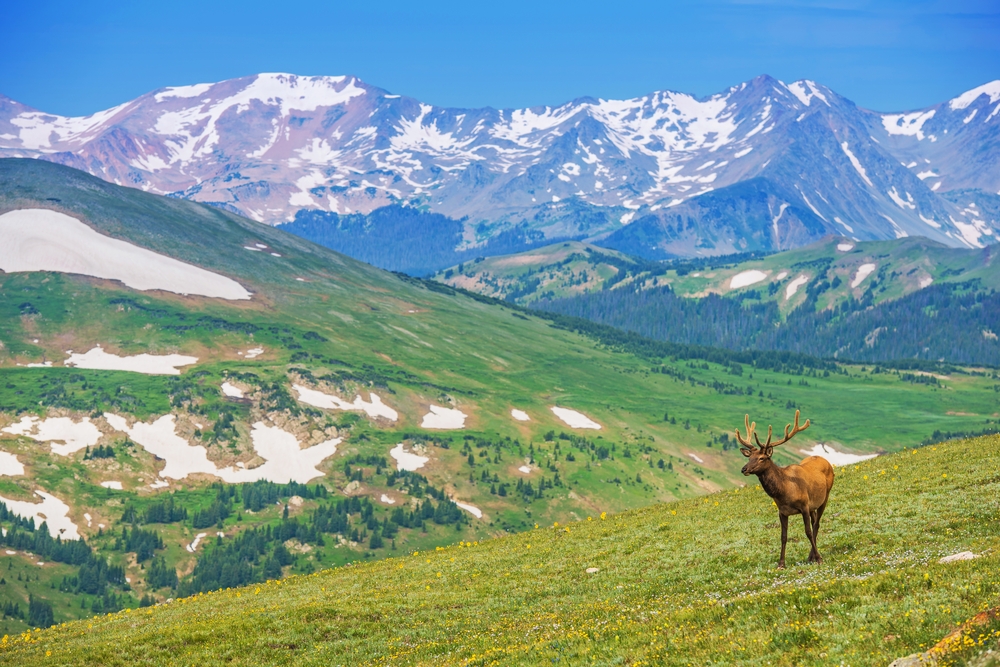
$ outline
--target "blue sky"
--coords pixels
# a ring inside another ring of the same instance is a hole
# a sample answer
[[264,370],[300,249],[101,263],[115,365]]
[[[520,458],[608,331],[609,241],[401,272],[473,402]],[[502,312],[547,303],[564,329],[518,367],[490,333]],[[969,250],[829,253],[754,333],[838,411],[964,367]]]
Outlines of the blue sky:
[[103,109],[163,86],[215,81],[264,71],[304,74],[355,74],[369,83],[437,105],[515,107],[561,103],[582,96],[624,98],[666,88],[705,96],[764,72],[786,81],[808,78],[822,82],[862,106],[883,111],[906,110],[930,105],[1000,76],[1000,3],[995,0],[826,1],[710,0],[675,2],[546,2],[534,0],[483,3],[370,1],[338,2],[194,2],[187,0],[159,2],[8,0],[0,26],[0,94],[52,113],[79,115]]

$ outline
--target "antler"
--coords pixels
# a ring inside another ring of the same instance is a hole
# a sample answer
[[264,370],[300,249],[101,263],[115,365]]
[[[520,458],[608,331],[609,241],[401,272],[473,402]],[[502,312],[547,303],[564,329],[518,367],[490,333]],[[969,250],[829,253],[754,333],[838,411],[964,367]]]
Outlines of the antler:
[[803,426],[799,427],[799,419],[800,411],[796,409],[794,420],[794,428],[791,424],[787,424],[785,429],[784,438],[776,443],[771,444],[771,427],[769,426],[767,446],[774,447],[784,444],[798,433],[807,429],[810,425],[810,420],[806,420]]
[[745,425],[747,432],[746,440],[743,438],[738,427],[735,433],[737,441],[739,442],[741,446],[752,449],[755,448],[751,442],[752,437],[756,439],[755,433],[754,432],[756,424],[755,422],[751,423],[747,413],[745,416]]

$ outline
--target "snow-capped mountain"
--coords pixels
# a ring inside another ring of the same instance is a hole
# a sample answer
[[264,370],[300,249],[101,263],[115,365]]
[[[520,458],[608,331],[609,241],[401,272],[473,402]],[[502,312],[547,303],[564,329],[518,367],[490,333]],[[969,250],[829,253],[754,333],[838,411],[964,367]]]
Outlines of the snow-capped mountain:
[[113,182],[224,206],[271,225],[292,220],[301,209],[362,214],[398,202],[465,220],[464,245],[476,245],[516,225],[539,230],[549,237],[584,237],[647,256],[711,254],[758,249],[787,249],[835,232],[862,240],[922,235],[953,245],[978,246],[993,242],[1000,231],[996,200],[1000,192],[1000,80],[928,109],[888,115],[862,109],[824,86],[807,80],[786,84],[765,75],[703,99],[668,91],[629,100],[578,99],[561,106],[511,110],[439,108],[381,90],[352,77],[302,77],[286,74],[262,74],[223,82],[162,89],[92,116],[73,118],[45,114],[0,96],[0,156],[38,157],[76,167]]

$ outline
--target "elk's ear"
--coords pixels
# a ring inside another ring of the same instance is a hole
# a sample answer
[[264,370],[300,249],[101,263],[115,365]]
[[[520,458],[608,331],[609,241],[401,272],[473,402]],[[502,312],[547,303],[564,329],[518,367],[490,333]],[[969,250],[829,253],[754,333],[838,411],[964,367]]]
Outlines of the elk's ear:
[[748,458],[752,455],[754,450],[748,448],[742,447],[741,447],[740,451],[744,456]]
[[774,449],[773,446],[769,446],[763,449],[763,456],[770,458]]

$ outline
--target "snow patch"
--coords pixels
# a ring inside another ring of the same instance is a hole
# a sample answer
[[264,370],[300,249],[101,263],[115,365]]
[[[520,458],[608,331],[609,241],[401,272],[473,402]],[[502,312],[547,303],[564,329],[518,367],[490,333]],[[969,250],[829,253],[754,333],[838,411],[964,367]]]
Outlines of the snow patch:
[[[28,437],[39,442],[50,442],[51,451],[55,454],[62,456],[68,456],[87,447],[94,446],[103,435],[95,424],[91,423],[89,417],[83,419],[78,423],[69,418],[63,417],[40,420],[35,416],[23,416],[20,422],[0,430],[1,432]],[[64,444],[54,444],[60,441]]]
[[207,536],[207,533],[202,532],[197,534],[195,538],[191,543],[186,546],[186,550],[190,553],[195,553],[196,550],[201,540]]
[[393,421],[398,421],[398,412],[385,404],[379,396],[369,391],[369,401],[365,401],[360,394],[350,403],[336,396],[294,384],[293,388],[298,392],[300,401],[315,407],[348,411],[364,411],[369,417],[376,418],[381,417]]
[[765,272],[755,269],[741,272],[732,277],[729,284],[730,289],[737,289],[761,282],[766,279],[767,275]]
[[922,276],[919,281],[919,288],[923,289],[929,286],[933,283],[933,278],[930,276]]
[[786,270],[782,270],[782,271],[778,273],[775,277],[775,281],[780,281],[786,278],[789,274],[790,273]]
[[448,430],[459,429],[464,428],[467,415],[456,409],[446,408],[435,405],[430,405],[428,413],[424,415],[421,425],[422,428]]
[[457,500],[452,501],[460,508],[468,512],[474,516],[478,519],[481,519],[484,513],[478,508],[470,504],[462,502]]
[[285,484],[292,482],[305,483],[324,474],[315,466],[334,454],[341,439],[333,439],[302,450],[294,434],[258,421],[253,425],[251,436],[254,450],[266,463],[254,468],[233,467],[219,468],[207,458],[207,449],[202,446],[193,446],[176,434],[174,415],[166,415],[149,424],[138,422],[129,427],[125,418],[105,412],[105,418],[114,429],[128,434],[130,438],[152,454],[166,461],[160,477],[179,480],[191,474],[200,473],[216,476],[229,483],[241,483],[263,480]]
[[875,263],[865,263],[859,267],[851,283],[851,288],[857,288],[871,273],[875,271],[876,267]]
[[429,458],[406,450],[403,443],[399,443],[389,452],[391,457],[396,461],[397,470],[415,471],[423,467],[429,460]]
[[0,502],[3,502],[12,513],[26,519],[34,519],[37,528],[42,522],[46,523],[50,534],[53,538],[60,537],[64,540],[76,540],[80,539],[77,527],[68,517],[70,507],[58,498],[40,490],[36,490],[35,494],[44,500],[40,503],[11,500],[0,496]]
[[83,369],[128,371],[153,375],[180,375],[178,367],[193,364],[199,361],[197,357],[176,354],[164,355],[152,355],[144,353],[139,355],[122,357],[114,354],[107,353],[99,345],[84,354],[68,352],[69,356],[63,364]]
[[818,456],[826,459],[831,465],[838,466],[843,466],[857,463],[875,458],[879,454],[862,455],[858,455],[840,452],[831,446],[826,444],[818,444],[808,450],[803,449],[799,452],[808,456]]
[[861,164],[859,160],[849,148],[847,142],[842,142],[840,145],[842,149],[855,169],[866,183],[867,183],[869,187],[873,187],[873,185],[867,174],[865,169]]
[[837,244],[836,249],[841,252],[849,252],[855,247],[854,244],[845,242]]
[[600,430],[601,425],[579,412],[570,409],[559,407],[551,407],[551,410],[559,419],[572,428]]
[[699,463],[704,463],[703,459],[702,459],[697,455],[693,453],[688,452],[687,455],[693,459],[695,461]]
[[922,130],[923,125],[935,115],[935,109],[922,112],[915,112],[903,114],[888,114],[882,116],[882,123],[886,132],[893,135],[915,136],[919,140],[923,140],[925,137]]
[[54,271],[120,281],[129,287],[140,291],[162,290],[185,295],[194,295],[234,300],[251,299],[250,293],[238,283],[229,278],[118,239],[103,235],[77,219],[62,213],[45,209],[22,209],[0,215],[0,270],[10,273],[17,272]]
[[24,475],[25,471],[24,465],[20,463],[16,455],[4,451],[0,451],[0,476],[17,476]]
[[239,398],[244,398],[244,392],[240,389],[227,381],[221,385],[221,389],[223,394],[228,397]]
[[523,422],[531,420],[529,416],[526,412],[516,409],[512,409],[510,414],[515,420]]
[[991,104],[1000,100],[1000,80],[996,80],[970,90],[955,98],[949,102],[949,107],[953,110],[965,109],[974,102],[981,96],[988,96]]
[[786,286],[786,290],[785,301],[789,300],[793,296],[794,296],[800,287],[807,283],[809,279],[807,275],[803,274],[797,277]]
[[104,481],[106,482],[101,482],[100,486],[108,489],[117,490],[123,490],[123,484],[119,481]]

